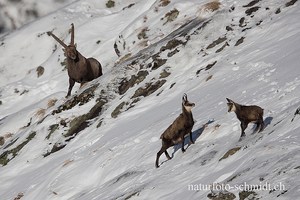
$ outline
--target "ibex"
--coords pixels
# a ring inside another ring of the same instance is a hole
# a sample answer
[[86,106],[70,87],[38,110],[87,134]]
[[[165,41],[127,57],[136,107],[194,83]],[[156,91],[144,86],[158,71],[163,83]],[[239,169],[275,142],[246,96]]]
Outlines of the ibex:
[[254,123],[257,125],[255,131],[253,132],[256,132],[259,128],[259,132],[261,132],[264,128],[263,113],[263,109],[260,107],[255,105],[247,106],[238,104],[227,98],[226,98],[228,102],[227,104],[228,108],[228,112],[235,112],[237,117],[241,123],[241,140],[245,135],[245,130],[250,122]]
[[182,152],[185,152],[184,145],[185,136],[190,133],[190,140],[194,145],[194,142],[192,138],[192,130],[194,123],[193,116],[191,110],[195,105],[195,104],[188,101],[187,96],[185,93],[182,98],[182,112],[175,120],[162,134],[160,138],[161,140],[162,138],[162,146],[160,150],[157,154],[156,161],[156,168],[160,167],[159,166],[159,158],[163,152],[169,160],[171,158],[167,151],[168,148],[177,144],[182,143]]
[[71,41],[70,45],[67,45],[61,40],[51,32],[47,32],[48,35],[53,37],[56,41],[64,47],[63,51],[64,51],[67,61],[67,65],[69,80],[69,86],[68,90],[67,97],[71,95],[71,91],[75,83],[76,82],[81,83],[81,85],[85,83],[93,80],[101,76],[102,74],[102,67],[100,63],[94,58],[86,58],[78,52],[76,48],[77,46],[74,42],[74,25],[72,22],[70,32],[71,30]]

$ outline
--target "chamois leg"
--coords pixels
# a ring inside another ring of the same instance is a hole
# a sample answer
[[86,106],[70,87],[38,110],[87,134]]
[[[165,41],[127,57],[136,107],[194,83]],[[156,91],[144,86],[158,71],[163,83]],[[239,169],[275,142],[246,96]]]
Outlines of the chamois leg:
[[156,162],[155,164],[157,169],[159,166],[158,162],[159,164],[159,158],[164,151],[163,152],[163,148],[161,148],[161,150],[157,153]]
[[182,152],[185,152],[184,145],[184,140],[185,138],[183,133],[181,137],[182,143],[182,147],[181,148]]
[[70,96],[71,95],[71,91],[75,83],[75,81],[73,79],[69,78],[69,85],[68,92],[66,97]]
[[168,153],[167,150],[170,146],[171,145],[168,145],[165,141],[164,143],[164,139],[162,139],[162,146],[160,150],[157,154],[156,161],[156,168],[160,167],[159,166],[159,158],[163,152],[164,153],[165,153],[168,159],[169,159],[171,158]]
[[263,131],[265,127],[265,126],[262,116],[260,119],[260,127],[259,132]]
[[163,146],[157,154],[156,161],[156,168],[160,167],[159,166],[159,159],[162,153],[166,153],[165,154],[168,159],[172,159],[171,158],[168,153],[165,147],[164,148]]
[[172,159],[171,158],[167,151],[168,150],[165,150],[165,154],[168,160]]
[[245,129],[247,128],[248,124],[247,122],[241,122],[241,130],[242,128],[241,133],[241,138],[244,137],[245,137]]
[[256,133],[259,129],[261,127],[261,123],[259,121],[255,123],[256,125],[256,127],[253,133]]

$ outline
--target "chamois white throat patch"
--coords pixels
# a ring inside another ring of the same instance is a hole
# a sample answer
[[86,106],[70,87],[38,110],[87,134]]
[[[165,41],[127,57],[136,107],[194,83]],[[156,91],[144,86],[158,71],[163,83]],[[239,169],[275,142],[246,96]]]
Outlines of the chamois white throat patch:
[[194,106],[184,106],[187,111],[190,112],[191,112],[191,111],[193,107]]
[[233,112],[237,111],[236,110],[236,108],[235,104],[232,104],[230,111]]

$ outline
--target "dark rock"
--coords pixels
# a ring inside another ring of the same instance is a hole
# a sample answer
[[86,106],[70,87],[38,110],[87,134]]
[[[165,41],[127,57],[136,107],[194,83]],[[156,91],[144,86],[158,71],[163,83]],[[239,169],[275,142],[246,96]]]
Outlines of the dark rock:
[[221,48],[216,50],[216,53],[218,53],[224,50],[225,48],[225,47],[229,46],[228,42],[226,42]]
[[239,193],[239,199],[242,200],[246,200],[244,199],[250,200],[254,200],[258,199],[254,197],[257,196],[257,193],[253,191],[242,191],[240,192]]
[[154,92],[162,86],[166,81],[167,80],[159,80],[154,83],[147,83],[145,87],[141,87],[136,90],[135,93],[132,98],[140,97],[141,96],[145,97],[148,96]]
[[208,46],[206,49],[208,49],[212,48],[221,43],[227,40],[227,38],[225,37],[219,37],[218,39],[214,41],[209,45]]
[[62,149],[67,145],[65,144],[54,144],[51,150],[52,151],[50,151],[43,155],[45,157],[49,156],[49,155],[58,151]]
[[38,68],[37,66],[36,73],[37,71],[37,76],[38,78],[43,75],[44,71],[45,71],[44,67],[40,66]]
[[75,106],[79,104],[79,105],[83,105],[88,102],[93,98],[94,98],[94,93],[97,88],[100,85],[98,84],[97,84],[90,87],[85,90],[80,94],[75,96],[71,99],[67,101],[63,104],[58,107],[57,109],[52,111],[52,113],[53,115],[61,112],[67,110],[71,109]]
[[298,0],[292,0],[290,1],[285,4],[286,8],[287,7],[294,5]]
[[27,143],[35,137],[36,133],[37,132],[31,132],[28,136],[25,141],[20,144],[16,147],[12,149],[8,150],[4,152],[0,155],[0,165],[4,166],[8,164],[9,160],[10,161],[17,156],[18,152],[26,145],[27,145]]
[[166,71],[167,70],[163,70],[160,74],[160,78],[159,76],[160,79],[168,77],[171,73]]
[[2,136],[0,136],[0,146],[4,145],[5,141],[4,137]]
[[233,200],[237,197],[232,193],[228,192],[223,191],[225,192],[211,193],[210,193],[206,196],[210,199],[215,200]]
[[47,134],[46,139],[50,139],[50,138],[52,134],[53,133],[58,129],[59,125],[60,124],[53,124],[52,126],[51,124],[48,130],[50,131],[48,135]]
[[236,147],[234,148],[233,148],[227,151],[222,158],[219,159],[219,161],[220,161],[229,157],[230,156],[234,155],[235,153],[241,149],[241,147]]
[[229,31],[233,31],[233,28],[229,26],[226,26],[226,30]]
[[277,14],[281,13],[281,9],[279,7],[275,12],[275,14]]
[[66,137],[72,137],[69,139],[73,139],[79,132],[83,130],[90,125],[88,121],[95,118],[96,117],[98,117],[102,110],[104,105],[107,103],[107,99],[100,99],[90,110],[89,112],[83,115],[77,117],[73,119],[70,123],[70,127],[66,134],[63,135]]
[[234,46],[237,46],[243,43],[245,38],[246,37],[241,37],[236,43]]
[[115,118],[121,113],[121,111],[126,103],[124,102],[123,102],[119,104],[114,110],[111,114],[112,117]]
[[121,95],[125,94],[128,89],[132,87],[136,84],[138,84],[144,80],[149,73],[148,71],[144,70],[140,70],[136,75],[132,75],[130,79],[129,80],[125,79],[122,80],[118,89],[119,90],[119,94]]
[[165,17],[163,19],[165,18],[166,20],[166,22],[162,25],[164,25],[175,20],[178,16],[179,14],[179,12],[176,8],[170,11],[171,12],[166,13]]
[[242,6],[245,7],[251,7],[258,3],[260,0],[255,0],[251,1],[249,4]]
[[108,0],[108,3],[107,1],[106,6],[107,8],[111,8],[115,6],[115,2],[112,0]]
[[259,6],[255,6],[255,7],[250,8],[245,11],[246,15],[248,16],[252,14],[252,13],[257,11],[260,7]]
[[241,27],[245,27],[246,25],[245,21],[245,17],[242,17],[239,21],[239,26]]

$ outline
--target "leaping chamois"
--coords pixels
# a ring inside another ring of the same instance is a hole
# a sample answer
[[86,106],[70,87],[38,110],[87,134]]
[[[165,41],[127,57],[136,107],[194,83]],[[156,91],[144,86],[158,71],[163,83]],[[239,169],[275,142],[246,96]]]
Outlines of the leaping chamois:
[[72,22],[70,31],[71,33],[71,41],[70,45],[67,45],[61,40],[51,32],[47,32],[48,35],[53,37],[56,41],[64,47],[63,51],[64,51],[67,61],[67,67],[69,79],[69,85],[68,92],[66,97],[70,96],[71,92],[72,89],[75,83],[76,82],[81,83],[81,85],[85,83],[93,80],[101,76],[102,74],[102,67],[100,63],[94,58],[86,58],[78,52],[76,48],[77,46],[74,42],[74,25]]
[[191,143],[195,143],[194,142],[192,138],[192,130],[194,123],[194,121],[193,116],[191,110],[195,105],[195,104],[188,101],[187,96],[185,93],[182,98],[182,112],[175,120],[162,134],[160,138],[161,140],[162,138],[162,146],[159,152],[157,153],[156,162],[155,164],[157,169],[159,166],[159,158],[163,152],[169,160],[171,158],[167,151],[168,148],[177,144],[182,143],[182,152],[185,152],[184,145],[185,136],[190,133],[190,139]]
[[245,135],[245,130],[247,127],[249,123],[254,123],[257,125],[255,131],[253,132],[256,132],[259,128],[259,132],[261,132],[264,128],[263,113],[263,109],[260,107],[255,105],[247,106],[236,103],[230,99],[226,98],[228,102],[227,104],[228,108],[228,112],[235,112],[237,117],[241,123],[241,137],[242,139]]

